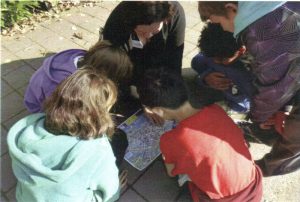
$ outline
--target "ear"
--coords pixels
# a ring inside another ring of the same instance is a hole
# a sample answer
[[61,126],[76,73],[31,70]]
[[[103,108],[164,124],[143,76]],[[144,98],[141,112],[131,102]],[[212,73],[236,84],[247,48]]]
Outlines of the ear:
[[229,3],[225,4],[225,7],[227,11],[234,11],[232,12],[237,13],[238,8],[237,4],[232,3]]

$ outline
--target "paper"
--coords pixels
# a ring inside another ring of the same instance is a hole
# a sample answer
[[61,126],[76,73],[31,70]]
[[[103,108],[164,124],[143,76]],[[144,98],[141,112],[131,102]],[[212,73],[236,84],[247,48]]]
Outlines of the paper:
[[130,117],[124,122],[117,127],[123,130],[127,135],[129,144],[124,158],[127,162],[140,171],[144,169],[156,159],[160,155],[160,151],[159,144],[160,136],[165,132],[172,129],[175,125],[174,121],[166,121],[163,126],[159,126],[152,124],[144,114],[142,110],[140,110]]

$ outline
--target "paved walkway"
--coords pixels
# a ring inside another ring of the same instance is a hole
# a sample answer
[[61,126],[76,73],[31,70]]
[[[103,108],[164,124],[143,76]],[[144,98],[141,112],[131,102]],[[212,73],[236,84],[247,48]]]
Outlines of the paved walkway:
[[[5,202],[10,201],[15,201],[15,192],[16,180],[12,172],[10,158],[7,151],[6,138],[7,132],[12,125],[21,118],[29,114],[23,104],[23,95],[29,80],[34,71],[41,65],[44,57],[56,52],[72,48],[80,48],[87,49],[98,40],[98,30],[99,26],[103,26],[108,16],[117,3],[113,2],[102,2],[94,7],[82,7],[74,8],[61,14],[59,18],[39,23],[36,30],[14,37],[1,37],[1,117],[1,201]],[[123,192],[119,201],[137,202],[142,201],[158,202],[177,201],[189,201],[191,200],[187,192],[186,187],[179,188],[175,179],[167,178],[162,161],[159,157],[155,162],[142,172],[139,172],[129,165],[125,163],[124,167],[129,170],[129,182],[127,187]],[[264,201],[286,201],[293,202],[300,201],[300,171],[292,174],[279,177],[264,178]],[[186,15],[186,19],[187,23],[183,64],[183,72],[186,76],[190,76],[194,74],[189,67],[191,59],[198,51],[196,47],[199,33],[203,24],[200,21],[196,2],[182,2]],[[255,159],[259,158],[270,149],[263,145],[251,144],[251,151]],[[73,36],[74,33],[81,33],[84,38],[80,39]]]

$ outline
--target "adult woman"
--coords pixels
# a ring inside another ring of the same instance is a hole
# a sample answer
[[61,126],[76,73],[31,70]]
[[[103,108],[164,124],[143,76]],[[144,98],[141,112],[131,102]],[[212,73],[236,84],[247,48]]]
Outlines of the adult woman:
[[183,9],[178,2],[156,1],[123,1],[113,10],[106,23],[102,31],[102,39],[109,40],[112,44],[123,47],[127,51],[134,66],[132,81],[132,84],[136,84],[143,74],[146,69],[160,66],[164,66],[174,73],[181,74],[182,58],[183,54],[185,25],[185,17]]

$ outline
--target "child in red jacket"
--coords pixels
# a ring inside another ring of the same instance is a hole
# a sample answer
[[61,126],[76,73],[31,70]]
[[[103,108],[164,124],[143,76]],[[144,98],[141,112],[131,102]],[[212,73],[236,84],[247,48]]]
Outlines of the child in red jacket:
[[187,175],[191,181],[189,187],[194,201],[215,201],[222,202],[226,201],[230,202],[234,201],[238,202],[243,201],[259,202],[262,197],[262,176],[260,171],[253,161],[244,139],[242,131],[240,130],[222,108],[214,104],[201,109],[193,107],[188,100],[187,90],[181,77],[160,71],[153,71],[147,73],[138,90],[141,101],[147,111],[155,114],[166,120],[174,120],[179,123],[174,129],[162,135],[160,145],[161,151],[166,165],[167,171],[170,176],[182,175],[183,174]]

